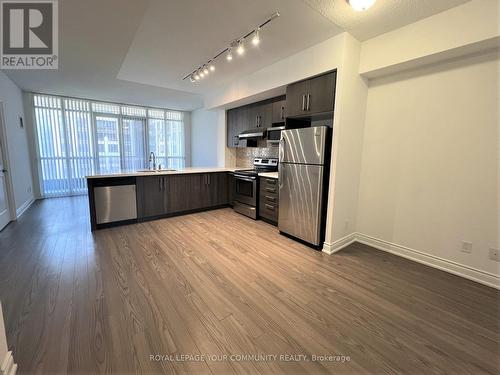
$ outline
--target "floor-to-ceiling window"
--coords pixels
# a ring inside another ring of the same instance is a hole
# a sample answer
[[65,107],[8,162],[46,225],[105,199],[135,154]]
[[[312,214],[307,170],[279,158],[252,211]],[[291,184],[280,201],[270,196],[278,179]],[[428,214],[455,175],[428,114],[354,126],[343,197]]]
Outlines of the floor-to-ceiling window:
[[33,94],[34,121],[37,149],[37,162],[39,174],[41,195],[45,197],[69,195],[86,193],[86,185],[85,176],[96,173],[113,173],[148,168],[149,152],[155,152],[156,162],[164,168],[181,168],[185,166],[185,133],[184,131],[183,112],[85,100],[47,95]]

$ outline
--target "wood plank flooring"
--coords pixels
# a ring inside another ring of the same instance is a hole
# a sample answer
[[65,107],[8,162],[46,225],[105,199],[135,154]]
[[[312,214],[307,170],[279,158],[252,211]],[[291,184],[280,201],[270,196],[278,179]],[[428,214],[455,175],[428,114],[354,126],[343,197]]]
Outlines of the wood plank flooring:
[[[311,374],[337,373],[372,374],[386,373],[425,374],[498,374],[500,370],[500,293],[494,289],[358,244],[331,256],[313,250],[280,235],[275,228],[261,221],[254,221],[227,209],[206,212],[90,233],[86,197],[40,200],[19,220],[0,232],[0,299],[3,305],[8,342],[21,373],[129,373],[252,374],[256,373]],[[312,360],[312,355],[342,355],[350,358],[343,362]],[[242,355],[277,355],[277,359],[240,360]],[[196,355],[206,355],[199,361]]]

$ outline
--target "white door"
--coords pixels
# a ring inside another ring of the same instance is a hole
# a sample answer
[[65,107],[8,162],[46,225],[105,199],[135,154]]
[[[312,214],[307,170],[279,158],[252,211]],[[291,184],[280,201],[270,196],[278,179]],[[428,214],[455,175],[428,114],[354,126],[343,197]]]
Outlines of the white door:
[[[7,195],[6,184],[5,168],[2,155],[1,142],[0,143],[0,230],[4,228],[10,221],[10,214],[9,203]],[[0,120],[1,122],[1,117]]]

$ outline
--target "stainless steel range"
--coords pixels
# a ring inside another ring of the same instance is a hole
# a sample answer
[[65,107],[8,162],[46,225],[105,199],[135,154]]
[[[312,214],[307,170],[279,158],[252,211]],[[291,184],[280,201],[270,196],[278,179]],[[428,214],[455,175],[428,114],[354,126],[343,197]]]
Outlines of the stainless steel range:
[[273,172],[278,170],[278,158],[255,158],[253,164],[255,169],[239,170],[234,172],[234,202],[233,207],[235,211],[254,219],[257,219],[258,215],[258,196],[259,190],[258,181],[258,174],[264,172]]

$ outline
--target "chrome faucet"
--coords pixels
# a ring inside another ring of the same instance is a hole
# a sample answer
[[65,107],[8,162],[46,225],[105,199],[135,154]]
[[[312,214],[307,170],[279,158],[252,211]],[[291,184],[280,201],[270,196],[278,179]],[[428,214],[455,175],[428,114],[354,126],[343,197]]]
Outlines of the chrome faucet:
[[[149,167],[151,170],[155,170],[156,166],[156,158],[154,152],[150,152],[149,159]],[[151,168],[151,164],[152,162],[152,166]]]

